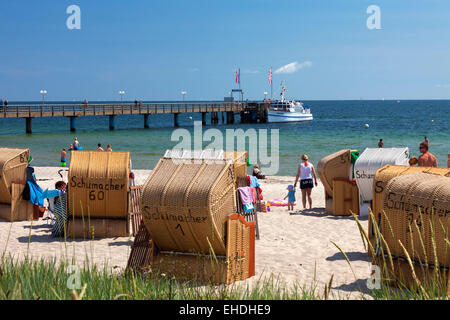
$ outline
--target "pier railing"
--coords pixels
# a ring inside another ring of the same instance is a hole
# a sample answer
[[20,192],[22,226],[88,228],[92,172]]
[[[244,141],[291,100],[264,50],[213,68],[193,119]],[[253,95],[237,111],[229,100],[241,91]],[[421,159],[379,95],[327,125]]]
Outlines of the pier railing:
[[48,117],[64,116],[69,117],[111,115],[140,114],[160,114],[164,113],[169,114],[203,112],[218,112],[241,111],[245,110],[245,104],[237,102],[197,103],[186,102],[188,103],[178,102],[180,103],[146,103],[130,104],[126,103],[122,104],[62,104],[16,105],[0,106],[0,118],[25,118]]

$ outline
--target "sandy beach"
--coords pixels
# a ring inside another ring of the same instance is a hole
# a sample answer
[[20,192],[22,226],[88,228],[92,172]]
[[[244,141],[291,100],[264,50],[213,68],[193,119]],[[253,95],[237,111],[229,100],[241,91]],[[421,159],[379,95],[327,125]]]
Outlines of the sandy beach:
[[[359,296],[358,288],[364,292],[366,288],[366,280],[369,275],[369,260],[365,251],[356,223],[352,217],[335,217],[325,213],[323,185],[319,183],[312,191],[313,210],[302,210],[301,193],[297,191],[297,204],[294,211],[288,211],[286,207],[272,207],[270,212],[258,214],[261,239],[256,241],[256,276],[246,281],[252,283],[262,277],[271,275],[278,276],[289,285],[296,283],[300,285],[310,285],[315,279],[321,291],[333,274],[333,292],[342,299],[350,295],[354,298]],[[126,266],[133,238],[113,238],[94,240],[86,240],[66,241],[51,237],[49,224],[43,219],[39,221],[10,223],[0,219],[0,252],[22,259],[28,255],[34,258],[74,258],[79,265],[87,261],[110,268],[122,269]],[[264,199],[285,198],[287,185],[294,183],[295,177],[272,176],[260,181]],[[34,170],[42,188],[53,188],[56,181],[67,178],[67,169],[52,167],[38,167]],[[151,171],[147,170],[134,170],[137,184],[143,184]],[[331,241],[336,242],[347,254],[352,264],[353,272],[344,257]],[[367,226],[367,219],[363,220],[363,225]]]

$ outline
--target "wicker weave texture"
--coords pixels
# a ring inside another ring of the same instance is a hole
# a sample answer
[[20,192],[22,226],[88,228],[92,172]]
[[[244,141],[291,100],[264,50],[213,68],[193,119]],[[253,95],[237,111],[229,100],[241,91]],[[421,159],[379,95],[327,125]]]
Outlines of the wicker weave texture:
[[28,201],[22,199],[22,194],[26,184],[19,183],[21,184],[11,183],[11,189],[12,199],[11,204],[0,204],[0,218],[10,222],[21,221],[29,221],[33,220],[33,205]]
[[422,172],[427,172],[445,176],[446,174],[450,174],[450,169],[446,168],[417,167],[391,165],[387,165],[377,171],[374,178],[373,191],[373,213],[377,214],[381,213],[381,207],[383,203],[383,192],[388,182],[393,178],[401,175],[405,175],[417,173]]
[[69,219],[67,226],[67,237],[79,239],[105,238],[116,237],[127,237],[129,234],[128,221],[125,219],[83,219],[78,218],[74,219]]
[[387,218],[382,217],[381,231],[393,255],[407,258],[399,242],[401,242],[413,260],[431,264],[435,263],[435,255],[439,265],[450,266],[450,249],[447,243],[450,214],[450,177],[447,177],[429,173],[417,173],[393,178],[389,181],[383,194],[383,209]]
[[136,270],[140,270],[144,269],[150,265],[152,253],[153,254],[151,237],[143,223],[139,224],[139,229],[134,239],[127,265],[127,268]]
[[245,151],[224,151],[224,157],[227,161],[231,161],[235,176],[235,185],[237,189],[239,183],[238,180],[241,177],[247,177],[247,163],[248,153]]
[[125,218],[128,214],[128,192],[130,164],[130,152],[76,151],[72,152],[69,171],[69,187],[68,191],[69,195],[68,201],[69,214],[78,217],[82,216],[94,218],[106,218],[110,217],[119,218]]
[[332,154],[325,157],[320,160],[317,166],[317,171],[320,179],[329,195],[333,195],[333,180],[337,178],[343,178],[348,179],[352,163],[351,162],[351,149],[346,149]]
[[386,265],[381,259],[373,264],[380,266],[381,277],[389,286],[396,286],[400,288],[404,288],[406,287],[411,290],[417,290],[418,288],[417,284],[414,278],[412,270],[413,270],[417,279],[424,288],[430,290],[435,290],[437,281],[442,285],[446,286],[447,294],[448,296],[450,293],[450,274],[449,270],[444,270],[440,269],[436,270],[433,268],[426,268],[426,266],[414,263],[412,269],[408,262],[403,260],[395,259],[392,264],[387,260]]
[[161,158],[146,182],[142,193],[141,208],[144,222],[156,246],[163,251],[168,251],[209,254],[213,249],[216,255],[225,255],[226,251],[224,239],[225,235],[225,225],[227,217],[233,210],[235,202],[234,187],[234,175],[231,165],[225,161],[217,161],[213,164],[202,162],[198,164],[174,162],[170,159]]
[[355,181],[349,181],[343,178],[338,178],[333,180],[333,197],[332,201],[333,207],[332,214],[336,216],[350,216],[352,211],[355,215],[359,215],[359,196],[358,187]]
[[[373,192],[372,211],[378,224],[381,225],[381,222],[384,217],[383,211],[384,199],[383,199],[386,186],[392,178],[399,176],[423,172],[426,172],[444,176],[450,176],[450,169],[448,168],[415,167],[407,166],[387,165],[377,171],[374,178]],[[375,238],[371,218],[368,219],[369,234],[370,240],[373,246],[375,246]]]
[[26,169],[28,165],[29,149],[0,148],[0,203],[11,204],[11,183],[18,180],[22,181],[26,181]]
[[236,217],[237,218],[230,218],[228,228],[227,261],[228,259],[227,268],[227,278],[229,283],[246,279],[249,277],[249,268],[251,252],[250,251],[250,229],[248,224]]
[[169,278],[174,277],[178,280],[187,280],[195,282],[212,283],[223,283],[230,284],[234,282],[247,279],[255,274],[255,222],[246,222],[244,218],[238,214],[234,214],[229,217],[227,224],[227,252],[226,256],[217,256],[198,254],[188,254],[177,252],[160,252],[155,255],[151,255],[151,267],[152,271],[165,274]]

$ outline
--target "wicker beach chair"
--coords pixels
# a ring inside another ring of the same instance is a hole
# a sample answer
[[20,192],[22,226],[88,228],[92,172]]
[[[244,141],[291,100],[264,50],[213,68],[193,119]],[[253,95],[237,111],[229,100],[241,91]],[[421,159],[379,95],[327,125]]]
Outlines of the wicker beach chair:
[[29,149],[0,148],[0,218],[4,219],[11,222],[20,221],[33,220],[33,205],[21,197],[26,184],[26,172],[28,164],[29,153]]
[[129,214],[130,152],[120,152],[74,151],[71,155],[69,171],[68,206],[68,235],[74,238],[81,238],[126,237],[130,235]]
[[[375,175],[373,183],[372,195],[372,211],[378,225],[385,224],[383,211],[384,199],[384,191],[389,181],[394,178],[399,176],[425,172],[445,176],[450,176],[450,168],[417,167],[392,165],[389,164],[378,170]],[[375,233],[371,217],[368,220],[368,232],[369,240],[372,244],[373,247],[376,247],[375,237]],[[371,255],[369,250],[369,256]]]
[[254,258],[255,222],[247,222],[241,215],[233,214],[236,206],[235,190],[236,180],[233,165],[228,161],[215,158],[212,163],[198,156],[189,159],[182,155],[176,159],[166,153],[165,157],[161,158],[144,185],[140,205],[143,221],[138,232],[129,261],[129,268],[138,269],[146,264],[149,258],[151,270],[159,270],[168,275],[173,274],[178,279],[188,278],[192,280],[219,283],[231,283],[254,275]]
[[[434,286],[433,281],[427,282],[438,274],[442,279],[447,274],[450,266],[450,257],[448,249],[448,230],[450,226],[447,213],[450,207],[450,169],[445,168],[428,168],[424,167],[416,168],[389,165],[377,171],[374,180],[374,189],[373,204],[375,219],[380,233],[383,237],[383,241],[377,241],[373,225],[369,224],[369,236],[376,255],[372,256],[373,262],[383,270],[383,276],[397,284],[399,278],[405,280],[405,285],[414,285],[414,276],[409,265],[410,260],[414,266],[415,272],[424,287]],[[393,257],[394,266],[389,262],[385,256],[387,252]]]

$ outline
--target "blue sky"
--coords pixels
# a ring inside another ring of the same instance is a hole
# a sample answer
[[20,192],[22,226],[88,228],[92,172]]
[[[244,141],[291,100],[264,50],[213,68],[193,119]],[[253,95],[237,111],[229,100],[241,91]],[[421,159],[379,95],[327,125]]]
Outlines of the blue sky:
[[[281,80],[286,81],[289,97],[305,99],[450,99],[450,0],[370,0],[342,0],[338,1],[310,0],[129,0],[99,0],[69,1],[57,0],[29,1],[14,0],[0,2],[0,96],[11,100],[40,100],[40,89],[48,90],[48,100],[119,100],[118,90],[126,90],[126,99],[159,100],[181,99],[181,90],[188,90],[187,100],[223,99],[235,85],[234,69],[241,68],[242,88],[249,99],[262,98],[264,91],[270,91],[268,83],[268,70],[271,65],[275,70],[296,62],[300,69],[292,73],[274,73],[274,92],[278,93]],[[68,30],[66,8],[73,3],[81,8],[81,30]],[[381,10],[381,30],[369,30],[366,25],[368,5],[377,4]]]

